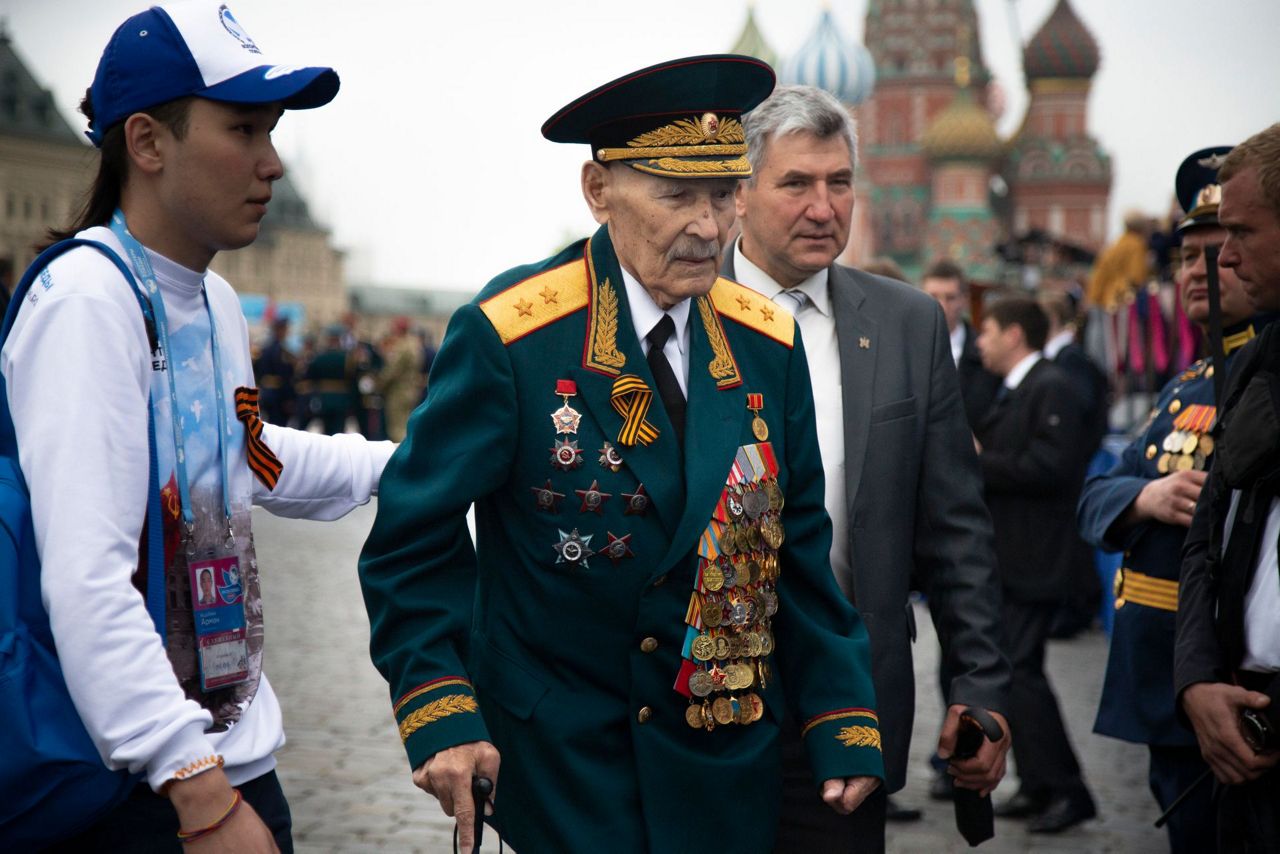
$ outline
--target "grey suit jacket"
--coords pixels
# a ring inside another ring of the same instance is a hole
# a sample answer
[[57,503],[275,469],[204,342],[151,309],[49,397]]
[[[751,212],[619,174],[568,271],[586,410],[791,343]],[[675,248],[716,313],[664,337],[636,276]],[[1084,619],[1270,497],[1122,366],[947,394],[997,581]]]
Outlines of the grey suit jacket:
[[[829,282],[839,347],[843,391],[845,471],[853,598],[871,638],[873,676],[882,733],[887,791],[896,791],[904,785],[914,710],[914,679],[910,645],[917,631],[908,597],[913,573],[928,592],[944,655],[953,676],[947,701],[1006,712],[1011,673],[1000,646],[999,621],[1001,595],[993,549],[991,522],[982,497],[982,479],[964,411],[944,317],[934,299],[904,283],[833,264]],[[733,279],[733,253],[727,251],[722,273]]]

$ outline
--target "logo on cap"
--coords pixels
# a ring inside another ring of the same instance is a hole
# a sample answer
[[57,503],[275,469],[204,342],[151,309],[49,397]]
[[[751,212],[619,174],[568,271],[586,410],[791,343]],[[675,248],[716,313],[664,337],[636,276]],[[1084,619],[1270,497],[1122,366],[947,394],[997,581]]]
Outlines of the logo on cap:
[[277,66],[273,66],[264,72],[263,80],[273,80],[296,72],[303,69],[301,66],[287,65],[281,65]]
[[230,34],[239,41],[244,49],[256,54],[261,54],[260,50],[234,17],[227,6],[223,4],[219,8],[218,12],[221,23]]

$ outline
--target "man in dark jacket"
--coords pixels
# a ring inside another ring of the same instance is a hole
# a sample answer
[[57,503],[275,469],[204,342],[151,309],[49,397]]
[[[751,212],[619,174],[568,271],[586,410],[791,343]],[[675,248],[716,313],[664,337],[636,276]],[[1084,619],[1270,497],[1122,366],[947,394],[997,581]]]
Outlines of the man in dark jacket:
[[976,432],[986,496],[993,523],[998,568],[1002,584],[1005,652],[1014,668],[1010,710],[1014,754],[1021,782],[1019,793],[996,809],[1005,817],[1030,817],[1030,832],[1057,833],[1097,814],[1043,668],[1046,643],[1056,608],[1064,601],[1085,547],[1074,528],[1073,513],[1084,475],[1079,439],[1084,427],[1084,413],[1067,376],[1041,353],[1049,326],[1043,310],[1029,297],[1009,297],[988,307],[978,341],[985,367],[1004,379],[997,401]]
[[946,323],[952,357],[957,369],[966,418],[971,426],[976,426],[989,409],[1000,386],[1000,378],[984,369],[976,341],[977,336],[973,328],[963,316],[968,300],[968,290],[963,270],[951,259],[939,259],[927,270],[920,287],[940,304]]
[[[950,759],[961,711],[970,704],[1004,714],[1010,673],[999,648],[999,598],[987,515],[941,312],[924,294],[904,284],[834,263],[847,241],[853,205],[854,136],[848,113],[830,94],[808,87],[783,87],[744,120],[755,177],[739,186],[736,203],[743,236],[727,254],[722,271],[795,314],[807,350],[826,487],[824,502],[833,521],[832,571],[846,596],[868,615],[873,675],[883,734],[887,794],[903,787],[914,711],[911,641],[916,631],[908,584],[914,571],[928,582],[951,678],[945,692],[948,711],[938,748]],[[886,800],[877,792],[853,816],[828,816],[800,744],[798,730],[784,746],[784,798],[777,852],[883,851]],[[951,763],[959,785],[985,792],[995,787],[1004,773],[1008,740],[985,744],[976,758]]]
[[[1280,520],[1280,325],[1273,324],[1242,349],[1233,368],[1216,437],[1215,460],[1205,489],[1201,494],[1184,549],[1179,594],[1174,668],[1175,690],[1182,711],[1194,729],[1202,754],[1219,782],[1219,845],[1222,850],[1274,851],[1280,848],[1280,752],[1275,749],[1277,675],[1280,671],[1280,579],[1276,546]],[[1280,123],[1257,134],[1234,149],[1221,163],[1218,218],[1226,233],[1219,263],[1234,270],[1257,311],[1280,311]],[[1270,724],[1271,738],[1264,737],[1257,720]]]

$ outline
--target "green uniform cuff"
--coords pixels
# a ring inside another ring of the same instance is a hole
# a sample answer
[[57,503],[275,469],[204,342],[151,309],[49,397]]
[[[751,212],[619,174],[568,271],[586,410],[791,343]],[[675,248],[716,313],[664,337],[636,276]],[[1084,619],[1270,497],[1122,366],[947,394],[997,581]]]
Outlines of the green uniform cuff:
[[809,757],[812,773],[820,786],[824,780],[859,776],[885,777],[877,714],[867,709],[851,708],[831,711],[811,718],[804,726],[801,735]]
[[415,769],[437,752],[464,743],[490,740],[471,684],[466,678],[449,676],[440,678],[416,687],[399,698],[394,705],[394,712],[411,767]]

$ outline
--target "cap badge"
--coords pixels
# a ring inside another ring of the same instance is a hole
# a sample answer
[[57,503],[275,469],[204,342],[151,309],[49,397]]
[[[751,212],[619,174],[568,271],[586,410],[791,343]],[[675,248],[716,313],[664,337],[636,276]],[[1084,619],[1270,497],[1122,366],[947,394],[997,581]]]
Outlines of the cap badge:
[[1210,205],[1219,205],[1221,202],[1221,186],[1218,184],[1208,184],[1200,190],[1195,199],[1194,208],[1198,209],[1203,206]]
[[1215,170],[1219,170],[1226,159],[1227,154],[1215,154],[1197,160],[1198,165],[1205,168]]
[[224,4],[219,7],[218,12],[221,23],[230,34],[239,41],[244,49],[256,54],[261,54],[260,50],[234,17],[227,6]]
[[720,129],[720,121],[717,115],[711,112],[707,112],[701,118],[700,122],[704,136],[708,139],[714,139],[718,136]]

